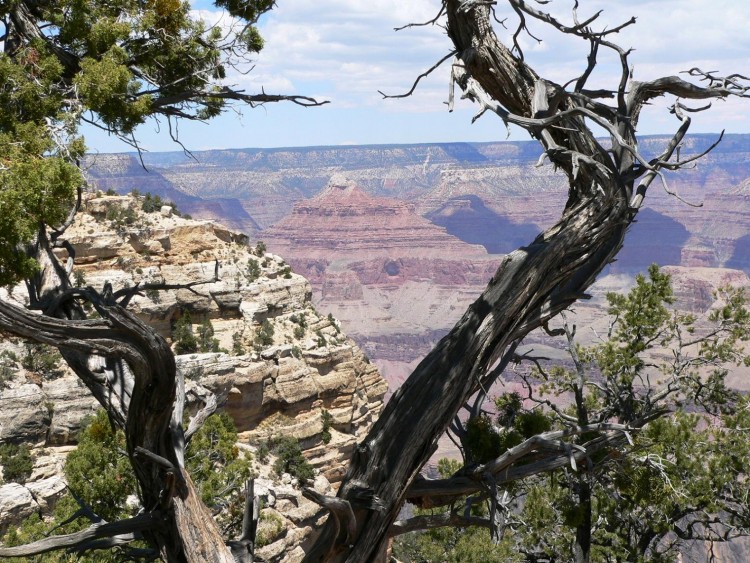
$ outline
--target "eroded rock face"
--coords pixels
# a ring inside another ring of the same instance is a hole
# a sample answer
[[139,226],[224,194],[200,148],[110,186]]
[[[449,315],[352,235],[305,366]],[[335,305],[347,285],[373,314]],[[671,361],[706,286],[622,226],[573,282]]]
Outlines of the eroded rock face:
[[[187,379],[187,389],[199,385],[214,392],[235,421],[241,438],[239,446],[252,453],[264,441],[281,433],[298,437],[304,454],[317,471],[316,486],[328,492],[342,478],[349,455],[381,411],[387,383],[333,317],[320,315],[311,303],[312,288],[305,278],[295,273],[281,257],[248,247],[248,238],[211,222],[187,220],[174,213],[142,213],[137,199],[124,196],[89,197],[75,225],[66,234],[76,249],[76,281],[100,290],[109,282],[115,290],[138,285],[145,289],[131,300],[130,309],[169,339],[175,322],[189,311],[196,334],[201,323],[211,323],[217,343],[207,341],[209,350],[177,356],[178,367]],[[57,447],[74,444],[85,417],[96,412],[98,405],[75,376],[61,368],[59,377],[53,379],[21,370],[0,391],[0,442],[28,442],[37,446],[37,468],[28,484],[7,483],[0,488],[0,526],[6,527],[35,512],[48,510],[64,490],[61,470],[65,452]],[[301,547],[325,517],[318,506],[304,499],[291,483],[280,483],[259,463],[259,485],[275,500],[267,506],[282,520],[276,535],[264,549],[266,560],[282,557],[301,558]],[[21,356],[24,350],[19,341],[7,341],[1,347]],[[323,412],[330,414],[329,443],[323,443]],[[192,285],[188,288],[154,291],[153,284]],[[22,300],[22,288],[12,290],[12,298]]]
[[[401,362],[403,367],[432,348],[435,333],[444,334],[457,320],[466,307],[486,285],[499,264],[498,257],[490,256],[483,246],[466,243],[417,213],[415,203],[368,194],[354,181],[336,173],[325,188],[316,197],[296,203],[291,214],[263,233],[263,237],[270,248],[284,255],[296,269],[312,282],[317,306],[333,312],[379,366],[385,361]],[[396,343],[391,347],[380,346],[384,342]]]

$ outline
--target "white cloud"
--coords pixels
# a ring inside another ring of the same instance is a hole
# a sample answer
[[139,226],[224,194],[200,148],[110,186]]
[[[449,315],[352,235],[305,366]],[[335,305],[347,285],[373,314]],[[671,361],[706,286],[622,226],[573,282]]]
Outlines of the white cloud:
[[[260,112],[244,112],[244,128],[231,138],[237,120],[232,114],[223,123],[221,141],[228,146],[271,146],[309,144],[337,144],[356,139],[359,143],[452,140],[496,140],[506,138],[501,122],[488,114],[474,125],[469,122],[476,109],[467,101],[458,101],[455,115],[448,117],[444,103],[448,93],[449,62],[422,81],[411,98],[382,100],[378,89],[393,95],[407,91],[417,77],[450,51],[453,46],[442,28],[436,26],[414,27],[395,33],[393,27],[430,20],[438,13],[441,0],[281,0],[275,9],[261,19],[260,27],[267,46],[253,60],[254,68],[247,76],[232,72],[227,81],[250,92],[310,95],[333,102],[324,108],[309,110],[290,105],[273,105]],[[636,15],[637,22],[611,38],[625,48],[636,47],[629,58],[639,81],[677,73],[695,66],[724,73],[739,72],[750,76],[750,13],[745,0],[580,0],[579,21],[603,9],[596,26],[611,28]],[[528,62],[542,75],[561,84],[575,78],[586,68],[587,41],[564,36],[540,22],[528,20],[532,33],[544,40],[541,44],[525,33],[519,40]],[[734,101],[715,103],[711,113],[695,116],[693,131],[716,131],[726,126],[732,132],[750,132],[750,106]],[[600,65],[590,80],[589,87],[614,87],[621,71],[617,57],[600,50]],[[676,123],[660,102],[643,114],[640,131],[651,133],[671,131]],[[213,24],[228,28],[233,22],[226,14],[210,8],[208,0],[193,0],[196,12]],[[532,3],[542,10],[548,10],[570,25],[574,0],[555,0],[545,5]],[[518,19],[503,0],[497,0],[498,18],[507,18],[508,31],[496,26],[500,38],[509,41]],[[201,135],[196,142],[205,143]]]

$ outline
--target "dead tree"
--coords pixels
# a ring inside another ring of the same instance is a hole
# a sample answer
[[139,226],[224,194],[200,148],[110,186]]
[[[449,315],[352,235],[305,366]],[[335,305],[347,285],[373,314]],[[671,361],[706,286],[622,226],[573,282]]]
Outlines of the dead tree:
[[[606,31],[594,31],[597,16],[566,25],[521,0],[506,0],[520,20],[514,38],[527,31],[527,20],[535,20],[590,43],[588,63],[582,74],[563,86],[542,78],[525,63],[518,41],[509,47],[498,41],[492,25],[496,3],[482,0],[444,0],[436,22],[445,15],[455,57],[451,81],[480,106],[480,115],[489,111],[526,130],[541,143],[543,155],[567,175],[570,187],[567,202],[558,223],[503,260],[489,285],[454,328],[421,363],[393,397],[365,440],[357,447],[337,498],[310,496],[332,512],[325,527],[308,554],[307,561],[376,561],[385,551],[389,537],[399,531],[393,524],[405,499],[438,505],[446,498],[558,468],[623,438],[626,426],[599,423],[599,436],[571,453],[566,443],[571,436],[593,430],[587,427],[536,436],[492,461],[444,481],[428,481],[418,475],[457,412],[482,387],[489,388],[523,337],[581,298],[604,266],[613,259],[651,184],[657,179],[667,185],[661,171],[677,169],[687,163],[673,158],[690,125],[690,110],[677,100],[671,109],[681,125],[660,156],[646,161],[638,151],[636,130],[641,109],[653,98],[666,94],[693,100],[748,95],[741,76],[720,77],[693,68],[688,74],[706,83],[700,87],[675,76],[642,83],[631,81],[627,52],[610,41],[610,37],[632,21]],[[204,506],[198,501],[182,460],[186,436],[181,425],[184,394],[172,353],[163,339],[125,310],[126,297],[71,289],[66,270],[53,255],[52,246],[65,229],[50,233],[43,227],[32,250],[42,269],[30,285],[33,306],[45,315],[0,302],[0,330],[56,346],[115,422],[126,430],[128,454],[137,474],[144,513],[128,521],[93,527],[81,536],[50,538],[32,546],[0,549],[0,555],[29,555],[55,549],[86,546],[105,536],[124,541],[140,533],[169,561],[232,561],[232,555]],[[590,90],[585,87],[602,48],[614,52],[621,62],[620,82],[610,90]],[[251,524],[241,539],[231,543],[239,560],[252,560]],[[92,302],[103,319],[85,320],[80,301]],[[594,123],[608,132],[608,143],[597,140],[588,126]],[[518,464],[534,454],[534,463]]]
[[[657,180],[668,190],[663,170],[676,170],[688,163],[674,158],[690,124],[689,112],[707,108],[689,109],[680,99],[709,99],[748,95],[747,79],[739,75],[722,77],[693,68],[686,74],[705,83],[699,86],[675,76],[644,82],[632,81],[627,52],[609,38],[636,20],[602,31],[594,31],[598,14],[581,21],[574,10],[572,23],[566,24],[541,11],[536,5],[520,0],[506,0],[519,21],[510,46],[501,43],[492,27],[497,3],[480,0],[445,0],[441,7],[454,48],[452,80],[480,108],[479,116],[490,110],[507,123],[525,128],[542,146],[542,157],[564,172],[569,182],[568,198],[560,219],[534,240],[505,257],[483,294],[473,303],[453,329],[432,350],[390,400],[373,428],[357,449],[337,496],[350,504],[351,510],[334,512],[306,561],[375,561],[385,550],[392,526],[405,499],[440,505],[440,499],[483,489],[488,478],[496,484],[561,467],[574,459],[583,459],[609,442],[624,440],[625,427],[598,425],[599,437],[571,453],[564,447],[565,433],[536,436],[493,461],[448,480],[431,482],[418,476],[457,412],[480,388],[488,389],[523,337],[583,297],[600,272],[617,254],[650,186]],[[590,43],[588,62],[581,74],[562,86],[539,76],[525,61],[518,39],[531,19]],[[639,153],[636,132],[642,108],[654,98],[667,94],[678,98],[670,110],[680,122],[676,132],[658,157],[648,160]],[[599,51],[612,51],[621,63],[618,83],[610,90],[587,90],[587,82],[596,65]],[[593,123],[608,132],[607,143],[596,138],[590,127]],[[518,464],[533,453],[535,462]],[[339,522],[349,514],[356,522]],[[573,433],[592,430],[578,427]]]

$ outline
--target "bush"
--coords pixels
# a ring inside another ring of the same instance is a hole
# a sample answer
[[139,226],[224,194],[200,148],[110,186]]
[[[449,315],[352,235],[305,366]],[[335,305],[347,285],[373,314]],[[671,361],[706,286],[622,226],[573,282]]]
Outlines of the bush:
[[255,547],[262,547],[271,543],[275,540],[284,529],[284,521],[277,513],[267,510],[260,512],[256,537]]
[[13,353],[6,350],[0,356],[0,389],[4,389],[7,385],[9,381],[11,381],[16,374],[18,369],[17,362],[17,357]]
[[307,461],[303,455],[301,447],[298,439],[291,436],[285,436],[281,435],[272,439],[270,446],[272,453],[278,457],[273,466],[274,471],[280,476],[284,473],[288,473],[302,482],[314,479],[314,473],[313,468]]
[[136,221],[137,217],[135,211],[131,208],[115,204],[108,207],[105,217],[108,221],[112,222],[115,226],[120,227],[127,225],[131,225]]
[[323,409],[322,412],[322,428],[321,439],[325,445],[331,441],[332,437],[330,430],[332,427],[333,417],[327,410]]
[[3,468],[3,477],[6,482],[15,482],[20,484],[24,484],[31,474],[33,470],[34,461],[29,446],[25,444],[18,445],[14,444],[2,444],[0,447],[0,464]]
[[261,274],[261,269],[258,261],[253,259],[249,259],[246,274],[246,276],[249,282],[253,282],[259,278]]
[[70,453],[67,457],[64,470],[67,482],[72,490],[101,517],[109,521],[113,521],[128,515],[125,506],[125,499],[135,492],[135,478],[128,457],[124,454],[125,438],[123,432],[114,430],[104,410],[99,410],[89,421],[79,437],[78,448]]
[[79,288],[85,286],[86,282],[85,275],[83,271],[78,269],[74,271],[74,283],[75,287]]
[[242,336],[241,332],[235,332],[232,336],[232,355],[243,355],[246,353],[245,348],[243,344]]
[[159,195],[154,195],[149,192],[147,192],[144,196],[141,206],[141,208],[144,212],[149,213],[158,212],[165,203]]
[[194,435],[189,444],[185,456],[186,468],[195,482],[204,504],[216,511],[225,510],[222,519],[222,527],[231,529],[234,536],[241,525],[244,504],[244,484],[252,475],[250,460],[245,457],[236,446],[238,438],[236,427],[230,416],[226,412],[212,415],[200,430]]
[[199,351],[204,353],[209,352],[220,352],[219,340],[214,337],[214,329],[210,319],[206,319],[198,328],[198,336],[197,340]]
[[192,324],[192,320],[189,311],[185,310],[182,315],[175,323],[172,332],[172,337],[175,347],[176,354],[183,354],[194,353],[198,351],[198,342],[193,331]]
[[63,374],[60,364],[61,356],[56,348],[43,344],[26,342],[25,347],[26,353],[22,359],[21,364],[23,368],[47,378],[52,379],[59,377]]
[[256,331],[256,345],[261,346],[268,346],[273,344],[273,338],[275,331],[272,325],[268,319],[265,319],[262,323],[260,327]]
[[254,252],[256,256],[261,257],[266,253],[267,249],[267,248],[266,244],[262,241],[258,241],[255,247],[255,248]]

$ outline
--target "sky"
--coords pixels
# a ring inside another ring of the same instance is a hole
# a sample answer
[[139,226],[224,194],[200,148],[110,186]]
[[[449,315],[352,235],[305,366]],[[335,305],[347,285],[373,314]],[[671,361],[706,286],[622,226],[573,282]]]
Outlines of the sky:
[[[413,27],[397,32],[393,28],[432,19],[439,11],[440,0],[278,0],[277,7],[258,22],[266,47],[256,56],[251,73],[230,73],[227,83],[251,93],[302,94],[331,102],[323,107],[305,108],[289,103],[268,104],[257,108],[237,108],[208,123],[183,122],[179,127],[180,139],[188,149],[259,148],[333,145],[528,140],[528,134],[519,130],[508,131],[498,117],[488,114],[471,124],[478,107],[463,99],[450,114],[447,108],[450,60],[421,82],[412,96],[401,99],[384,99],[377,90],[396,95],[409,90],[416,77],[450,52],[452,45],[444,30],[437,26]],[[750,77],[750,7],[747,0],[580,0],[579,20],[602,9],[599,24],[610,28],[636,16],[637,22],[613,37],[621,47],[635,48],[630,58],[636,81],[677,74],[692,67],[728,74],[738,72]],[[531,22],[531,30],[540,42],[525,34],[521,42],[527,60],[542,76],[562,84],[582,73],[589,45],[580,39],[565,37],[538,22]],[[712,110],[694,116],[691,132],[750,133],[750,100],[715,101]],[[640,134],[660,134],[674,132],[678,121],[666,111],[667,101],[658,102],[643,115],[639,128]],[[144,149],[152,151],[180,150],[163,127],[150,121],[135,132]],[[93,152],[127,152],[133,148],[98,130],[85,129],[87,144]],[[617,60],[600,56],[601,64],[589,85],[593,87],[613,87],[619,76]],[[206,0],[192,0],[194,12],[209,21],[227,23],[227,17]],[[571,23],[573,0],[554,0],[542,8]],[[517,21],[503,0],[497,0],[498,17],[507,17],[510,31]],[[498,28],[500,38],[508,38],[511,32]]]

